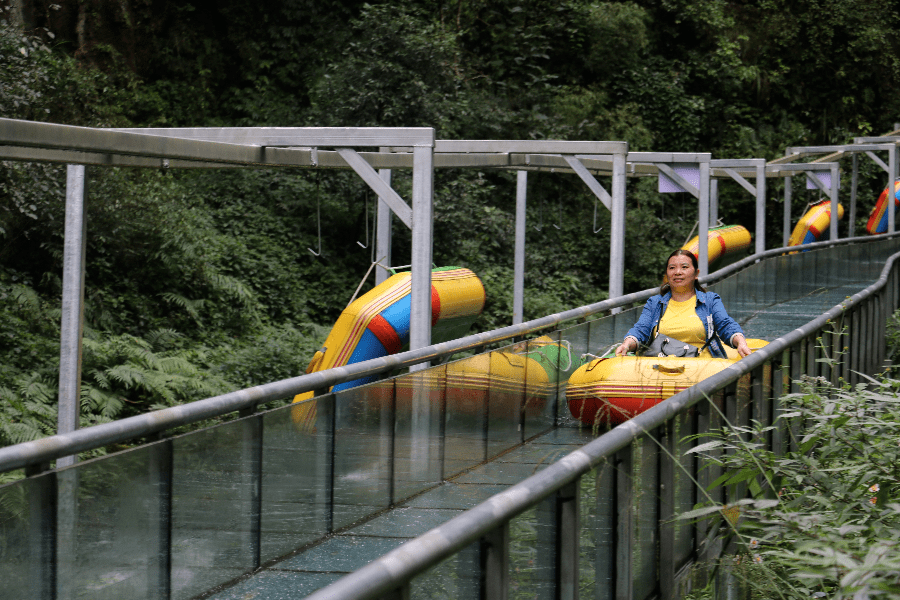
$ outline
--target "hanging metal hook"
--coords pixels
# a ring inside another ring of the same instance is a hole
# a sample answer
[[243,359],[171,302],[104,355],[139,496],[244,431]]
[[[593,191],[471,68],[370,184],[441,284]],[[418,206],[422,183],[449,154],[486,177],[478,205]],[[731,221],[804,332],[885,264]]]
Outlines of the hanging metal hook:
[[[562,199],[560,195],[558,206],[558,217],[557,221],[561,224],[562,220]],[[557,229],[557,230],[561,230],[561,225],[553,224],[553,227]]]
[[316,257],[321,256],[322,250],[321,222],[320,209],[320,202],[319,179],[319,172],[316,173],[316,190],[317,212],[318,247],[318,253],[310,248],[307,249]]
[[597,229],[597,216],[599,200],[595,195],[595,200],[593,218],[592,230],[594,234],[596,234],[603,230],[602,226]]
[[365,198],[364,219],[366,238],[366,243],[364,246],[361,242],[357,241],[357,243],[360,247],[364,249],[368,249],[370,243],[369,232],[369,217],[368,213],[369,201],[369,192],[367,187]]

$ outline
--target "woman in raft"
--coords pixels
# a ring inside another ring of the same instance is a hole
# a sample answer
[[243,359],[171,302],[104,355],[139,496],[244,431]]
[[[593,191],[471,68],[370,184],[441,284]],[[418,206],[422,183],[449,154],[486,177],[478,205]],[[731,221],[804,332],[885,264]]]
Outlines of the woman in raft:
[[691,344],[699,349],[704,347],[710,335],[712,340],[700,356],[723,358],[728,357],[720,340],[726,340],[743,358],[751,353],[739,324],[728,315],[719,295],[705,290],[698,282],[698,262],[693,253],[683,248],[672,253],[667,260],[664,279],[659,294],[648,299],[636,324],[628,332],[623,342],[615,351],[616,356],[623,356],[628,352],[637,350],[641,344],[645,344],[652,340],[654,332]]

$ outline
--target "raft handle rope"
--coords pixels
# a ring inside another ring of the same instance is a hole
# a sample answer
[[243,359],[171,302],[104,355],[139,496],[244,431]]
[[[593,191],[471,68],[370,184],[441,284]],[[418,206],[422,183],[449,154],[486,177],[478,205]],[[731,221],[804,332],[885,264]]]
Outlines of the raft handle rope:
[[373,261],[370,266],[366,273],[359,284],[345,309],[349,307],[354,301],[363,285],[368,278],[372,270],[376,265],[384,267],[379,263],[387,257],[385,256],[377,261]]
[[611,358],[614,358],[614,356],[609,356],[610,352],[614,350],[620,343],[613,343],[613,344],[600,353],[600,355],[596,355],[591,353],[585,353],[580,356],[583,363],[586,357],[590,357],[598,362],[592,365],[587,368],[587,372],[591,371],[604,360]]
[[[530,357],[534,354],[538,356],[532,357],[541,362],[546,362],[550,367],[557,368],[561,371],[570,371],[572,363],[571,343],[567,340],[563,340],[559,342],[542,342],[534,344],[532,346],[543,347],[554,345],[558,345],[561,349],[565,348],[568,358],[568,363],[564,368],[558,365],[553,365],[549,357],[535,349],[526,351],[524,354]],[[583,360],[585,355],[581,355]]]

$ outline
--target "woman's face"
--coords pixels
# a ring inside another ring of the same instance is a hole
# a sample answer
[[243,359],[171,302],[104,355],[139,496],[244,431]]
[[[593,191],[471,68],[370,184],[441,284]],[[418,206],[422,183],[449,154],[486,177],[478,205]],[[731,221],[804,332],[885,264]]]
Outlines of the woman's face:
[[677,255],[670,258],[667,265],[666,278],[667,282],[674,291],[679,292],[684,292],[694,289],[694,283],[697,278],[697,271],[694,267],[690,258],[682,255]]

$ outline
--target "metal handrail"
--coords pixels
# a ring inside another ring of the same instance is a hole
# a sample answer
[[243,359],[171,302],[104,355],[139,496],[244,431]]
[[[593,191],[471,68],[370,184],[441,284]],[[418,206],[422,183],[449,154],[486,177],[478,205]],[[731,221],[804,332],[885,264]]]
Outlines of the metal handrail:
[[[649,433],[681,412],[741,378],[825,326],[829,322],[885,287],[891,269],[900,256],[900,252],[889,256],[876,282],[802,326],[779,338],[720,372],[662,402],[618,426],[534,475],[418,537],[411,540],[354,572],[308,596],[306,600],[367,600],[380,597],[407,584],[413,577],[436,565],[589,472],[614,453],[625,448],[641,435]],[[770,255],[777,251],[770,251],[763,254]],[[757,256],[746,259],[752,262]]]
[[[645,300],[658,292],[656,287],[517,324],[418,349],[270,383],[78,430],[6,447],[0,449],[0,473],[20,468],[46,464],[55,459],[134,439],[239,411],[254,409],[257,405],[311,391],[321,394],[334,385],[364,377],[376,375],[451,356],[457,353],[543,331],[565,322],[583,318]],[[752,255],[699,280],[706,284],[720,280],[762,259],[798,251],[798,247],[784,247]],[[871,236],[866,236],[806,244],[802,248],[808,250],[857,243],[868,243],[896,237],[900,232]]]

